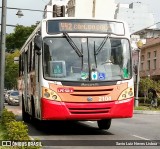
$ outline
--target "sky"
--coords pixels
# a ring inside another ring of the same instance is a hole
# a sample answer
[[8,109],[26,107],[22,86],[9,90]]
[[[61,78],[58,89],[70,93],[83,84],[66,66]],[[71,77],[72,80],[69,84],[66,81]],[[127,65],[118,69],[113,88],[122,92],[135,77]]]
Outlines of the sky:
[[[30,26],[34,24],[36,24],[36,22],[41,20],[42,18],[43,13],[42,12],[30,11],[23,11],[24,16],[20,18],[19,18],[15,15],[17,12],[17,10],[15,10],[7,9],[7,22],[5,22],[9,25],[17,25],[17,24],[26,26]],[[44,10],[45,5],[51,0],[7,0],[7,7],[18,8],[40,10]],[[148,5],[149,9],[150,12],[154,13],[154,14],[156,21],[154,22],[159,22],[160,20],[160,10],[159,8],[160,4],[160,0],[115,0],[116,3],[125,3],[140,2],[144,3]],[[12,33],[14,29],[15,28],[11,27],[7,26],[6,31],[8,33]],[[2,5],[2,0],[0,0],[0,8]],[[0,18],[1,16],[1,8],[0,10]],[[104,1],[102,0],[101,0],[102,2]],[[1,23],[1,19],[0,21]]]
[[[30,26],[34,24],[36,24],[36,22],[41,20],[43,15],[43,12],[33,11],[27,11],[23,10],[22,13],[23,11],[24,16],[20,18],[18,18],[16,14],[18,10],[8,9],[7,10],[7,19],[6,24],[13,25],[17,25],[17,24],[26,26]],[[30,9],[39,10],[44,10],[45,5],[49,3],[48,2],[51,0],[7,0],[7,7],[18,8]],[[7,26],[6,28],[6,32],[9,33],[13,32],[13,29],[15,28]],[[2,6],[2,0],[0,0],[0,6]],[[0,18],[1,16],[1,9],[0,11]],[[1,19],[0,21],[1,23]]]
[[160,7],[159,9],[160,5],[160,0],[115,0],[116,3],[128,3],[137,2],[141,2],[148,5],[149,11],[154,14],[155,22],[155,23],[160,22]]

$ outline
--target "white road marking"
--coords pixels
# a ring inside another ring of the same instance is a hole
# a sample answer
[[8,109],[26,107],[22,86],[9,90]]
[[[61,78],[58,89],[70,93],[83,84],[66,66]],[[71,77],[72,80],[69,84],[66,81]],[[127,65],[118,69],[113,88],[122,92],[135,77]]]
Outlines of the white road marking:
[[95,123],[92,121],[87,121],[87,122],[91,123]]
[[135,135],[131,135],[137,138],[139,138],[143,140],[151,140],[140,136]]

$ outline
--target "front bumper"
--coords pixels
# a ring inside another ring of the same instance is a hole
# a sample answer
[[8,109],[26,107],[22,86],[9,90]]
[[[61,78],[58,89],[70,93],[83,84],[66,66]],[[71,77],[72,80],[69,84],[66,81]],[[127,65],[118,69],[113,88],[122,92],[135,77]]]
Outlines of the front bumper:
[[96,120],[112,118],[129,118],[133,116],[133,112],[134,98],[127,99],[122,101],[103,102],[93,103],[79,103],[63,102],[59,102],[48,100],[44,98],[42,98],[41,101],[42,116],[42,120]]
[[19,100],[16,100],[14,99],[9,101],[11,105],[19,105]]

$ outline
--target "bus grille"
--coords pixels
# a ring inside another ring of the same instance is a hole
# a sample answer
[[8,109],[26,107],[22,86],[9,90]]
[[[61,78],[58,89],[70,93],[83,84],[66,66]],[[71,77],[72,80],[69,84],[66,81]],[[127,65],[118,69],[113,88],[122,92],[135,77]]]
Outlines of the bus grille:
[[[86,104],[80,103],[78,104],[77,102],[76,106],[74,103],[66,103],[65,102],[66,106],[71,114],[105,114],[110,112],[111,108],[111,106],[104,104],[95,103],[89,104],[90,103]],[[109,103],[112,104],[112,103],[113,102]]]
[[83,88],[85,89],[78,89],[74,88],[74,92],[72,93],[70,93],[70,95],[75,96],[99,96],[106,95],[110,94],[113,90],[113,88],[105,89],[91,89],[93,90],[89,89],[91,90],[87,89]]
[[78,108],[70,108],[69,110],[71,114],[96,114],[109,113],[110,109],[111,108],[100,109],[96,108],[90,109],[82,108],[84,109]]

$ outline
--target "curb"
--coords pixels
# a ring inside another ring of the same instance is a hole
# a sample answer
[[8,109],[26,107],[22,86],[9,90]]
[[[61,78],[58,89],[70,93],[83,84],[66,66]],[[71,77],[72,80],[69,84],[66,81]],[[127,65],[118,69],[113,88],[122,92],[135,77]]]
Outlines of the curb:
[[160,116],[160,111],[149,111],[145,110],[147,111],[143,110],[134,110],[134,114],[159,114]]

